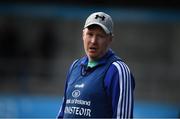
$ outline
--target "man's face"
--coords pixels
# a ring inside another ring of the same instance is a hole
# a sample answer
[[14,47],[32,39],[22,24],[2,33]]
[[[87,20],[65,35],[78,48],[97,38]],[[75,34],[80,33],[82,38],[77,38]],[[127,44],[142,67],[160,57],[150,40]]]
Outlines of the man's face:
[[84,29],[83,32],[83,38],[84,48],[87,55],[90,61],[91,60],[96,60],[100,58],[105,55],[112,40],[112,36],[105,33],[104,31],[100,26],[96,25],[91,25],[93,26],[89,26],[89,27]]

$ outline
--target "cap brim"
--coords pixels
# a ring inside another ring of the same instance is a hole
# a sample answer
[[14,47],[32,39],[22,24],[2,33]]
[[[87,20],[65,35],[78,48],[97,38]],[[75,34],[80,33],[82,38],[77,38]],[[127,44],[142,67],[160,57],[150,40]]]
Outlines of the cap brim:
[[91,22],[91,23],[84,26],[84,28],[86,28],[92,25],[97,25],[101,27],[106,33],[106,34],[110,34],[110,32],[104,25],[97,22]]

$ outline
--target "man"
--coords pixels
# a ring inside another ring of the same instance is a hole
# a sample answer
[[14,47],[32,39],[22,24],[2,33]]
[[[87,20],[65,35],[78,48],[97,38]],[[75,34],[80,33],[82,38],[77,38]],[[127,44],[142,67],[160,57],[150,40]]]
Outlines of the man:
[[69,70],[66,82],[64,95],[62,105],[57,118],[132,118],[133,114],[133,100],[134,80],[132,75],[128,67],[120,58],[116,56],[114,52],[109,48],[112,41],[113,35],[113,22],[111,17],[107,14],[103,12],[97,12],[90,15],[87,19],[85,23],[82,35],[86,56],[75,61],[71,66]]

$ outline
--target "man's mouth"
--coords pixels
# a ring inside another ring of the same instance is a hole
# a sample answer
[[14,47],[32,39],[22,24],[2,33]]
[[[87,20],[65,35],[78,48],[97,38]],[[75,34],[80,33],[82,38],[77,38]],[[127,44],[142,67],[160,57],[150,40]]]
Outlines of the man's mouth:
[[91,47],[89,48],[90,52],[94,52],[98,49],[95,47]]

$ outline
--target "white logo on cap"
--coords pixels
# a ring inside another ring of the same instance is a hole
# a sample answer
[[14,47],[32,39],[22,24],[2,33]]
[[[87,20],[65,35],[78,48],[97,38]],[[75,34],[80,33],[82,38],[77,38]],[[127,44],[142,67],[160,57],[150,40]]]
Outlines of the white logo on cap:
[[95,19],[101,18],[102,22],[103,21],[105,20],[105,16],[96,15]]

